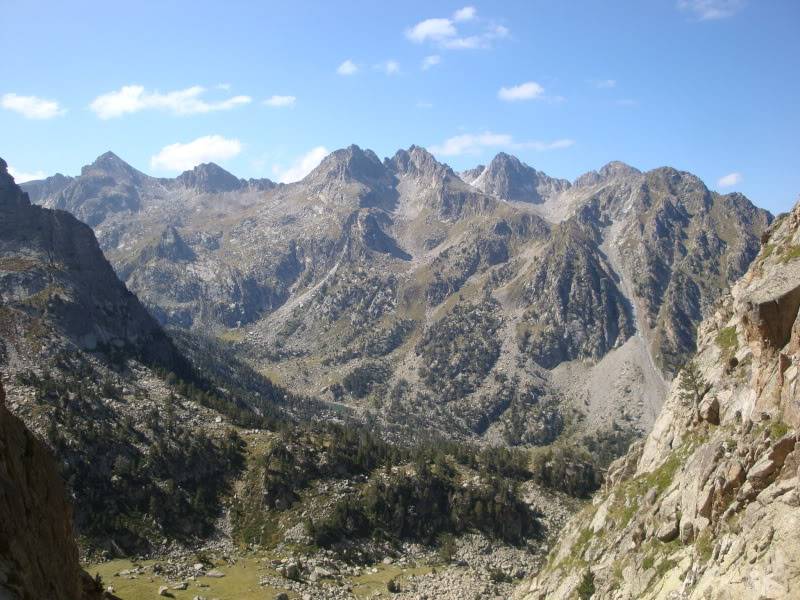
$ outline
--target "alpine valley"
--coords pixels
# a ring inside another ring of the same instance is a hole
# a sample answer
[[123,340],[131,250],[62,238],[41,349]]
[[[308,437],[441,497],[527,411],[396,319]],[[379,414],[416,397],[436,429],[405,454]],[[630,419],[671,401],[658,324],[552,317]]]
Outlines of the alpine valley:
[[644,172],[616,161],[569,181],[550,177],[506,153],[460,174],[417,145],[384,159],[355,145],[330,153],[305,179],[289,184],[238,178],[215,164],[202,164],[172,179],[150,177],[108,151],[75,176],[57,175],[17,186],[0,159],[0,368],[5,397],[0,406],[0,598],[364,598],[378,596],[404,598],[788,598],[798,579],[798,454],[800,295],[800,209],[775,219],[739,193],[717,194],[693,174],[666,167]]

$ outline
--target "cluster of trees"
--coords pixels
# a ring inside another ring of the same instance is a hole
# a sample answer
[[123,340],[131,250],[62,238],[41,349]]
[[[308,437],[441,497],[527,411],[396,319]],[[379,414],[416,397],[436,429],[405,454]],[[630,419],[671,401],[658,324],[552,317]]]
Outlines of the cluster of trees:
[[118,385],[112,380],[102,380],[99,385],[92,385],[93,378],[46,374],[40,377],[32,373],[24,373],[17,378],[36,390],[36,402],[49,411],[48,441],[58,456],[64,478],[74,498],[76,527],[90,547],[107,549],[110,542],[127,552],[143,552],[165,537],[186,540],[209,535],[220,512],[220,501],[243,466],[243,442],[233,429],[217,439],[182,425],[177,421],[173,410],[153,411],[138,425],[131,417],[121,417],[109,409],[102,399],[120,393]]
[[539,533],[540,525],[535,512],[519,498],[514,481],[501,477],[481,477],[477,484],[462,485],[454,470],[444,460],[435,463],[415,462],[413,468],[377,473],[358,495],[349,496],[337,504],[331,515],[317,522],[308,522],[308,530],[315,543],[322,546],[330,546],[344,540],[369,537],[388,540],[411,540],[432,544],[437,542],[443,534],[459,534],[469,531],[479,531],[508,543],[519,544]]
[[343,389],[356,398],[363,398],[371,392],[374,386],[383,384],[387,382],[391,376],[391,369],[386,365],[380,362],[374,361],[370,361],[356,367],[351,370],[344,378],[342,382]]
[[426,385],[446,401],[456,400],[472,392],[487,375],[498,359],[501,345],[497,333],[502,323],[495,313],[495,302],[488,300],[479,305],[467,304],[455,306],[451,312],[426,330],[416,348],[416,353],[422,357],[419,375]]

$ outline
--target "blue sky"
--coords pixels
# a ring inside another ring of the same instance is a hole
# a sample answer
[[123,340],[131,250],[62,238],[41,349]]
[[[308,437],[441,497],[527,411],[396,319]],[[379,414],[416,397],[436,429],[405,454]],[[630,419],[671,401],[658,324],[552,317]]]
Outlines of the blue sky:
[[212,159],[239,176],[292,180],[312,168],[324,152],[355,143],[386,156],[412,144],[424,145],[457,170],[488,161],[499,150],[510,152],[550,175],[572,179],[613,159],[645,169],[668,165],[698,173],[713,190],[742,192],[773,212],[788,210],[799,195],[800,3],[795,0],[687,0],[463,2],[305,2],[61,2],[0,0],[0,53],[4,58],[0,83],[0,152],[18,175],[73,173],[109,148],[142,171],[167,177],[196,162]]

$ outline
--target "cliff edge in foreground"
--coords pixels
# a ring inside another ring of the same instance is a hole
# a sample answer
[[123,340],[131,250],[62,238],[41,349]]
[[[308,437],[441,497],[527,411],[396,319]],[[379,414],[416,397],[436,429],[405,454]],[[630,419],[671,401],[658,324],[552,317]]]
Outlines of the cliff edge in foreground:
[[677,378],[651,434],[610,467],[605,486],[591,505],[572,520],[544,570],[516,595],[523,600],[589,599],[778,599],[795,597],[800,586],[800,443],[800,317],[800,204],[789,214],[777,220],[763,236],[761,252],[748,271],[698,330],[698,353]]
[[4,600],[95,600],[106,597],[98,584],[79,567],[77,547],[73,538],[71,507],[51,453],[21,422],[6,409],[4,391],[0,383],[0,597]]

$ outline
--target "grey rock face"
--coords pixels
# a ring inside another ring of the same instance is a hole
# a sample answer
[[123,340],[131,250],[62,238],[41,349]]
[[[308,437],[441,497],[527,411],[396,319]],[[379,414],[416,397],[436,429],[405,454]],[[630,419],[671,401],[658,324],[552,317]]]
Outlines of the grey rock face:
[[600,358],[613,348],[623,343],[635,330],[629,302],[618,287],[615,273],[600,250],[598,236],[591,227],[584,227],[576,220],[570,220],[555,228],[553,238],[540,259],[535,263],[524,293],[526,310],[523,319],[523,335],[519,342],[524,352],[530,354],[538,364],[546,368],[552,368],[563,362],[577,358]]

